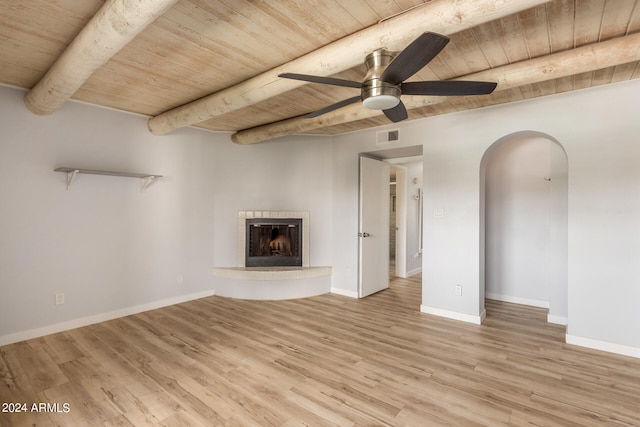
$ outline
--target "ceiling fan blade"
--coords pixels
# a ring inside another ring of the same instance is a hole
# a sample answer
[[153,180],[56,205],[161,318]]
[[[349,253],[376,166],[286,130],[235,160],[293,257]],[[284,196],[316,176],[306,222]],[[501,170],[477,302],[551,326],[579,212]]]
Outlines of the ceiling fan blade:
[[324,114],[342,107],[353,103],[358,101],[362,98],[358,95],[359,96],[352,97],[326,107],[316,111],[308,114],[303,117],[305,118],[313,118]]
[[393,59],[382,74],[381,79],[386,82],[393,84],[399,84],[416,73],[434,58],[446,45],[449,41],[448,37],[435,33],[429,32],[425,32],[411,43]]
[[283,78],[305,81],[315,83],[325,84],[332,85],[355,88],[360,89],[362,85],[360,82],[334,78],[302,74],[290,73],[282,73],[277,76]]
[[448,80],[446,81],[431,81],[409,82],[401,84],[401,93],[405,95],[449,96],[478,95],[489,94],[493,92],[497,85],[495,82],[465,81]]
[[383,110],[384,114],[393,122],[398,122],[404,120],[408,118],[408,114],[404,105],[401,100],[395,107],[389,109]]

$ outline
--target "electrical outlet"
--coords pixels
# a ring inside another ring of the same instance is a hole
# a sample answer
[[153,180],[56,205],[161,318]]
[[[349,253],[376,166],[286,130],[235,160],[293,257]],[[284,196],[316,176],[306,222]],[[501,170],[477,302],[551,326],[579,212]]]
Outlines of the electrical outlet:
[[182,284],[184,282],[184,278],[182,273],[178,273],[176,279],[177,284]]
[[55,296],[55,304],[58,305],[64,304],[65,300],[65,296],[64,293],[56,293]]
[[462,296],[462,285],[456,285],[455,288],[455,292],[456,296]]

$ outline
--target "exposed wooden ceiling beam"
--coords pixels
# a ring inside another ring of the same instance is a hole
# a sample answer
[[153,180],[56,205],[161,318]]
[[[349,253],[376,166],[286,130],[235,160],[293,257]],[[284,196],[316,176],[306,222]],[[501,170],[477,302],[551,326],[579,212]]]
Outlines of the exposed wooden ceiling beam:
[[[636,61],[640,61],[640,33],[581,47],[542,57],[476,73],[466,76],[460,80],[494,81],[498,83],[497,90],[504,90],[614,66]],[[287,135],[304,133],[315,129],[379,116],[382,112],[375,110],[370,110],[357,103],[312,119],[298,117],[241,131],[232,135],[232,141],[239,144],[251,144]],[[404,96],[403,101],[409,110],[446,101],[447,97],[432,97]]]
[[24,103],[33,114],[48,115],[60,108],[84,83],[92,74],[133,39],[143,30],[177,2],[177,0],[108,0],[81,31],[39,82],[24,96]]
[[516,13],[550,1],[548,0],[479,0],[460,2],[437,0],[325,46],[290,62],[236,85],[163,113],[150,119],[148,123],[149,130],[156,135],[166,134],[176,129],[199,123],[219,115],[233,111],[264,100],[305,84],[299,81],[278,78],[277,75],[283,72],[307,73],[324,76],[328,76],[348,69],[361,64],[367,54],[381,47],[394,51],[402,49],[426,30],[447,35]]

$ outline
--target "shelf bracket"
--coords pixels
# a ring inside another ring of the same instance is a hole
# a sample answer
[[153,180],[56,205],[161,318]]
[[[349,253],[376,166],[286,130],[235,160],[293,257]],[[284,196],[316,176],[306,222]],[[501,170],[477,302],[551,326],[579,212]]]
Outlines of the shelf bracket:
[[79,170],[75,169],[77,170],[72,170],[67,172],[67,182],[66,189],[69,190]]
[[141,178],[141,188],[142,192],[143,192],[160,178],[160,177],[155,176],[151,175],[152,176],[146,176]]

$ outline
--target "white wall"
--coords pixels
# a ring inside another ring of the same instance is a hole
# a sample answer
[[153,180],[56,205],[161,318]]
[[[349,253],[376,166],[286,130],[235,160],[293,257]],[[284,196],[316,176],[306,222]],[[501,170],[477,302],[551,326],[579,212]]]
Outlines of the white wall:
[[548,322],[567,325],[568,319],[568,161],[565,151],[559,148],[556,141],[551,146],[551,169],[550,208],[550,261],[549,270],[550,274],[549,287],[549,303]]
[[431,250],[440,254],[435,262],[425,253],[425,271],[433,270],[433,281],[423,294],[423,304],[454,312],[460,312],[474,316],[481,315],[482,301],[456,301],[452,288],[456,281],[466,281],[475,289],[481,282],[473,278],[480,268],[471,261],[460,271],[448,271],[450,264],[438,263],[462,253],[464,258],[473,260],[478,252],[476,239],[477,197],[477,168],[479,157],[487,147],[504,136],[525,130],[532,130],[546,134],[562,144],[568,156],[568,335],[604,343],[615,343],[635,350],[640,345],[640,319],[637,300],[640,290],[637,284],[640,268],[632,258],[640,249],[640,234],[629,231],[640,227],[638,188],[640,147],[636,142],[640,124],[635,114],[639,106],[640,81],[633,81],[613,85],[442,117],[429,120],[432,142],[425,144],[425,183],[436,182],[442,196],[430,202],[434,205],[450,204],[452,212],[448,223],[427,219],[429,230],[443,237],[440,241],[427,240],[433,243]]
[[[237,211],[251,209],[310,210],[312,264],[329,265],[331,260],[332,164],[331,144],[321,137],[300,137],[257,146],[236,146],[227,135],[186,128],[163,137],[153,137],[146,128],[146,118],[71,102],[49,117],[34,116],[23,106],[21,91],[0,86],[0,299],[0,343],[9,342],[215,292],[217,278],[212,277],[212,267],[237,265]],[[78,175],[70,191],[65,190],[65,174],[52,171],[58,166],[161,174],[166,177],[141,193],[139,179],[85,175]],[[62,305],[54,305],[54,294],[64,292],[67,301]]]
[[[620,345],[621,352],[636,354],[640,345],[640,287],[638,281],[640,274],[640,196],[640,146],[637,142],[640,126],[637,114],[640,109],[640,80],[595,88],[404,123],[400,125],[401,145],[423,144],[425,207],[423,270],[423,310],[476,322],[482,318],[484,307],[484,279],[481,231],[480,164],[485,151],[495,142],[508,135],[524,131],[533,131],[548,135],[564,146],[568,160],[568,336],[571,342],[603,347]],[[374,150],[376,129],[336,137],[334,153],[334,181],[343,185],[334,192],[334,224],[337,235],[357,226],[357,181],[356,152]],[[336,286],[355,290],[355,278],[346,273],[356,269],[356,244],[350,242],[335,256]],[[455,296],[455,284],[463,284],[463,296]],[[433,217],[434,209],[444,209],[444,217]]]
[[[422,254],[420,253],[419,222],[419,205],[420,201],[415,198],[422,189],[422,177],[423,173],[422,166],[422,162],[413,162],[404,164],[407,168],[406,176],[407,180],[406,184],[407,188],[406,209],[405,207],[407,228],[406,249],[406,266],[407,276],[411,276],[420,272],[422,268]],[[417,179],[417,183],[413,181]]]
[[215,265],[221,267],[237,266],[237,214],[239,210],[273,210],[310,211],[310,264],[316,266],[331,265],[332,190],[332,159],[331,144],[323,137],[292,138],[250,146],[243,146],[227,143],[217,149],[215,162],[216,190],[212,195],[215,199],[216,236],[215,245]]

